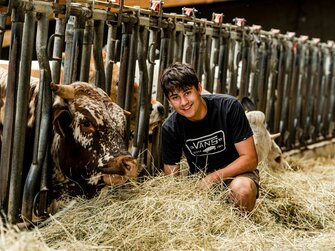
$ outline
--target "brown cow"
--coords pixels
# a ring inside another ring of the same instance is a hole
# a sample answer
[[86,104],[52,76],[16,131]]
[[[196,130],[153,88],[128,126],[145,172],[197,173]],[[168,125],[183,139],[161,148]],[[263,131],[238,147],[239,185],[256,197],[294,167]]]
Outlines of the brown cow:
[[[127,150],[124,139],[125,133],[125,125],[126,121],[123,109],[113,102],[107,94],[102,90],[90,84],[82,82],[76,82],[65,86],[50,84],[56,96],[53,106],[53,126],[54,130],[51,151],[52,159],[54,164],[53,169],[53,181],[55,197],[59,196],[63,193],[67,193],[71,195],[85,195],[89,197],[93,196],[100,188],[106,185],[119,184],[124,182],[131,177],[136,177],[138,174],[137,160],[133,159]],[[31,78],[31,82],[30,101],[27,127],[31,129],[35,126],[35,109],[39,79]],[[7,70],[0,69],[1,96],[0,119],[0,128],[2,128],[3,123],[7,77]],[[27,142],[28,148],[31,147],[31,142]]]

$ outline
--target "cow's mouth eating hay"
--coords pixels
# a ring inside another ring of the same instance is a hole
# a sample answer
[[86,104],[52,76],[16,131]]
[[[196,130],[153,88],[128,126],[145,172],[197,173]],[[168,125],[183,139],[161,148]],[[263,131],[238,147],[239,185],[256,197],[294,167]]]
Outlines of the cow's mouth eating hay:
[[266,168],[261,169],[262,184],[261,193],[254,211],[249,216],[241,215],[231,205],[226,203],[227,193],[220,193],[219,189],[207,192],[197,190],[197,177],[182,177],[174,178],[162,176],[152,177],[141,183],[132,183],[105,191],[99,196],[90,200],[80,200],[70,208],[66,214],[51,221],[50,225],[28,232],[17,233],[12,229],[6,230],[2,227],[0,242],[1,248],[15,250],[25,247],[37,250],[46,250],[50,248],[73,250],[111,249],[118,250],[273,250],[278,248],[282,250],[329,250],[335,246],[335,184],[335,159],[318,159],[318,161],[290,159],[292,170],[270,170]]

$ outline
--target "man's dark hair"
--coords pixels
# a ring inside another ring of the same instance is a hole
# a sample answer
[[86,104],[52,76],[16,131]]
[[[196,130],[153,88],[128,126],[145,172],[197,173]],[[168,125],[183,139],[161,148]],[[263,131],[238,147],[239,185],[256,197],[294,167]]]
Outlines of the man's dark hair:
[[160,83],[165,96],[168,98],[169,93],[173,92],[176,90],[182,90],[184,91],[188,89],[193,86],[197,89],[198,89],[198,85],[199,81],[197,76],[192,66],[188,64],[176,62],[171,65],[167,68],[164,71],[160,79]]

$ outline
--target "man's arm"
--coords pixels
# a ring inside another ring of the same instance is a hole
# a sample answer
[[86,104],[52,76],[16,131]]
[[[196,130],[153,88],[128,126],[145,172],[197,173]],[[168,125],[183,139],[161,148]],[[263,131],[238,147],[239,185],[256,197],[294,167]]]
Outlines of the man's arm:
[[209,174],[200,181],[200,187],[207,188],[211,186],[215,183],[221,182],[228,178],[236,176],[240,174],[253,171],[257,168],[258,162],[257,154],[253,138],[251,135],[249,138],[240,142],[235,144],[236,149],[240,156],[234,161],[225,167],[217,170]]
[[164,171],[165,175],[171,175],[176,176],[180,174],[180,166],[178,165],[172,165],[164,164]]

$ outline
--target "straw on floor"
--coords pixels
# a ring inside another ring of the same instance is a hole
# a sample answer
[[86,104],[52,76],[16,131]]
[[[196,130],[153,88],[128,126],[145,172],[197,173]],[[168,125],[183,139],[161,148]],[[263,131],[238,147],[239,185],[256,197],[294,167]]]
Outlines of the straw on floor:
[[198,176],[190,177],[183,176],[174,178],[161,175],[148,178],[141,182],[133,181],[123,186],[105,190],[98,196],[90,200],[76,198],[65,214],[55,217],[51,216],[51,220],[46,226],[27,231],[20,231],[13,227],[1,225],[0,250],[164,250],[332,250],[335,246],[335,159],[323,158],[304,160],[292,157],[289,161],[292,168],[288,170],[271,170],[265,166],[260,166],[261,184],[260,195],[254,211],[249,215],[242,214],[227,202],[228,192],[219,186],[208,191],[200,191],[197,186]]

